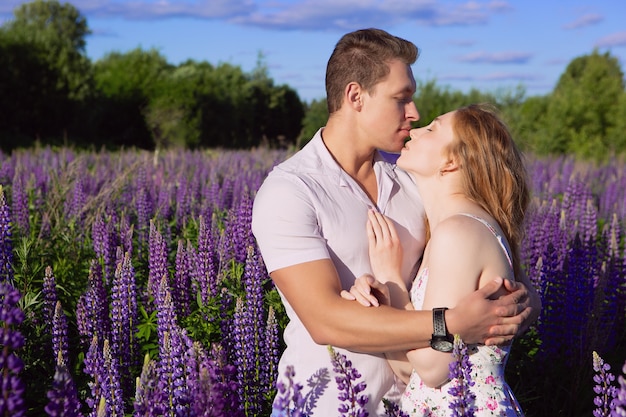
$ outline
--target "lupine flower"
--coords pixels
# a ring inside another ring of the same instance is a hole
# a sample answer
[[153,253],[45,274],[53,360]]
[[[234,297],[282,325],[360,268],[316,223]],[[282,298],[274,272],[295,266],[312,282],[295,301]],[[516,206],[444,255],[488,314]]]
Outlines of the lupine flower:
[[167,400],[166,393],[159,385],[159,380],[155,361],[150,359],[149,355],[146,353],[140,377],[137,378],[136,385],[136,390],[133,404],[134,408],[134,416],[141,417],[154,417],[163,415],[165,411],[163,407]]
[[165,406],[165,414],[174,416],[189,408],[189,394],[186,383],[186,353],[188,349],[186,332],[177,324],[175,311],[167,282],[167,276],[163,276],[155,302],[155,306],[157,310],[157,331],[159,342],[159,362],[157,370],[161,386],[169,396]]
[[261,364],[260,374],[258,383],[263,391],[268,391],[274,388],[277,375],[277,369],[280,355],[279,346],[279,330],[274,308],[270,306],[268,313],[268,317],[265,331],[263,349],[264,355]]
[[147,175],[145,169],[142,167],[139,171],[136,177],[135,190],[136,188],[136,201],[137,223],[139,230],[143,230],[149,228],[149,221],[153,218],[154,208],[154,204],[151,197],[147,183]]
[[57,360],[53,382],[52,389],[48,391],[47,396],[50,401],[45,407],[46,413],[52,417],[82,417],[81,406],[75,385],[70,373],[59,352]]
[[106,338],[103,344],[103,372],[104,377],[101,381],[101,385],[102,393],[106,403],[106,415],[109,417],[124,417],[124,400],[120,377],[120,370],[118,362],[113,358],[109,342]]
[[[137,363],[136,355],[139,349],[137,342],[134,336],[137,331],[138,317],[137,299],[134,268],[131,262],[130,256],[127,252],[122,261],[118,264],[111,290],[111,348],[115,359],[120,369],[132,369]],[[122,389],[129,394],[133,383],[130,373],[126,372],[122,375]]]
[[191,265],[190,254],[185,247],[184,239],[179,239],[175,261],[174,279],[172,285],[172,296],[176,310],[177,316],[182,317],[188,316],[190,312],[191,294],[190,295],[191,281]]
[[106,381],[107,377],[107,373],[104,366],[104,359],[102,350],[99,342],[98,335],[94,334],[84,360],[84,372],[92,378],[88,383],[91,393],[91,395],[85,400],[91,411],[88,417],[97,417],[99,404],[101,397],[104,398],[103,385]]
[[205,305],[209,303],[210,299],[218,294],[218,261],[216,252],[214,231],[212,226],[215,221],[207,222],[204,217],[199,217],[198,243],[198,247],[194,254],[193,261],[194,266],[192,274],[194,290],[200,293],[202,302]]
[[197,379],[192,388],[191,409],[193,415],[197,417],[218,417],[225,416],[244,417],[239,401],[235,367],[225,363],[225,356],[219,344],[212,344],[212,355],[210,359],[198,346],[196,342],[194,350],[199,368]]
[[117,245],[116,236],[112,220],[106,221],[100,214],[94,222],[92,226],[92,235],[93,247],[97,258],[101,261],[103,268],[103,276],[105,284],[109,284],[113,280],[116,250]]
[[25,415],[25,406],[23,398],[24,385],[19,376],[24,367],[23,362],[15,352],[23,347],[25,342],[21,333],[15,329],[24,321],[24,314],[18,304],[21,296],[18,290],[6,282],[0,282],[0,348],[0,360],[1,365],[0,386],[0,416],[21,417]]
[[12,216],[15,224],[20,230],[23,235],[28,236],[30,229],[29,218],[28,197],[24,188],[22,176],[20,172],[16,171],[13,181],[11,190],[12,210]]
[[43,315],[47,320],[52,321],[56,307],[58,299],[56,288],[56,281],[51,267],[47,266],[45,269],[44,274],[42,294],[43,294]]
[[167,247],[162,235],[157,229],[155,223],[151,220],[150,225],[149,250],[149,272],[147,288],[148,292],[148,296],[156,297],[160,283],[164,276],[168,277],[167,260]]
[[85,344],[91,343],[93,335],[98,335],[99,339],[102,340],[110,338],[110,333],[109,304],[106,289],[103,282],[102,271],[97,261],[92,260],[88,278],[87,289],[84,294],[80,296],[77,307],[76,316],[79,333],[82,337]]
[[2,186],[0,184],[0,283],[7,282],[7,281],[11,283],[13,279],[13,250],[11,236],[11,220],[10,211],[6,201]]
[[398,404],[389,400],[385,398],[383,398],[383,402],[385,411],[385,415],[388,417],[410,417],[409,414],[408,414],[401,410]]
[[449,407],[452,411],[452,417],[473,417],[475,410],[474,402],[476,398],[475,394],[470,390],[474,383],[471,378],[471,365],[467,351],[467,347],[458,335],[454,335],[453,361],[449,365],[450,370],[449,377],[451,382],[448,392],[453,399],[450,403]]
[[301,417],[307,415],[304,413],[305,399],[302,394],[303,386],[293,380],[295,373],[293,366],[288,365],[284,375],[287,380],[286,385],[282,380],[278,380],[277,387],[278,394],[274,402],[274,411],[277,412],[279,417]]
[[369,414],[365,407],[369,400],[368,396],[360,394],[366,387],[366,382],[355,383],[362,376],[352,365],[351,361],[344,355],[336,351],[332,346],[328,346],[329,353],[335,374],[335,379],[339,392],[338,399],[343,402],[338,409],[341,417],[367,417]]
[[593,368],[595,372],[593,379],[596,384],[594,387],[594,391],[596,395],[594,399],[594,404],[596,408],[593,412],[593,417],[610,417],[612,412],[615,408],[614,399],[616,396],[616,389],[612,384],[616,377],[610,372],[610,365],[603,360],[596,351],[593,351]]
[[68,350],[69,346],[68,335],[68,323],[60,301],[57,301],[52,322],[52,340],[54,356],[60,356],[63,364],[69,364],[69,355]]

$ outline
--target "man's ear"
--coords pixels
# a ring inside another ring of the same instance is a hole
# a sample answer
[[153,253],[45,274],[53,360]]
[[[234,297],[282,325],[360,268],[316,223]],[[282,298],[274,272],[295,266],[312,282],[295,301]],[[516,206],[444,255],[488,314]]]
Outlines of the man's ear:
[[348,104],[353,108],[359,112],[362,106],[363,90],[359,84],[355,82],[350,82],[346,87],[345,92],[345,96]]

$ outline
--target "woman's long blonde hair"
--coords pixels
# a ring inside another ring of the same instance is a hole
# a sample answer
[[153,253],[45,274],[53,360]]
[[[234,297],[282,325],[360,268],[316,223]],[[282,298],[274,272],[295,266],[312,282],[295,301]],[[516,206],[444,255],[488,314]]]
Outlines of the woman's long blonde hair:
[[497,114],[492,106],[485,104],[473,104],[456,110],[453,123],[454,140],[450,149],[451,155],[457,158],[461,168],[464,189],[467,196],[478,204],[499,223],[512,250],[513,266],[516,275],[521,272],[519,247],[524,234],[524,220],[530,197],[526,167],[521,153],[515,143],[507,127]]

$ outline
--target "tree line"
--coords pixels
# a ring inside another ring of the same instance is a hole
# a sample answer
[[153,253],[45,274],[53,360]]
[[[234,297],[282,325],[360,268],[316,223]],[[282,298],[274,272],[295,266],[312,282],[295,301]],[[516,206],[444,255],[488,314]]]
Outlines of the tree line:
[[[112,52],[92,63],[85,53],[86,37],[91,33],[86,19],[73,5],[55,0],[38,0],[16,7],[13,18],[0,26],[0,146],[5,151],[40,143],[64,144],[81,147],[134,147],[150,149],[180,146],[189,148],[214,147],[242,149],[264,145],[274,147],[302,146],[327,119],[326,99],[303,102],[295,90],[287,85],[274,85],[261,55],[251,73],[227,63],[215,64],[190,60],[174,66],[156,50],[135,49],[127,52]],[[527,97],[523,86],[494,92],[483,92],[474,89],[465,93],[438,85],[436,80],[419,80],[415,100],[421,115],[420,125],[427,124],[437,115],[473,102],[490,102],[498,106],[522,148],[538,155],[570,154],[589,159],[600,159],[626,153],[626,94],[624,76],[617,57],[595,50],[570,62],[551,93],[541,96]]]

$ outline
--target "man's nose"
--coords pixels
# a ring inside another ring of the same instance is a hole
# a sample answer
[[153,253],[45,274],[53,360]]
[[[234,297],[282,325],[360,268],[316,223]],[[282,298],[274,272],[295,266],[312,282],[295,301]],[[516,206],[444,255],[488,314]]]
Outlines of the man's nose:
[[417,121],[420,119],[420,115],[418,110],[413,100],[407,105],[406,115],[407,119],[409,119],[413,121]]

